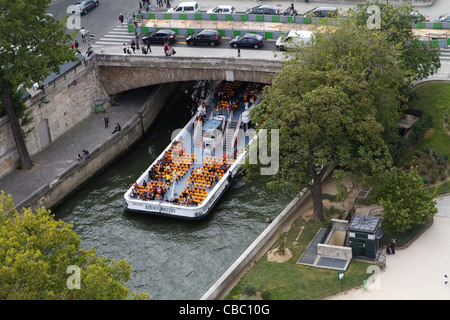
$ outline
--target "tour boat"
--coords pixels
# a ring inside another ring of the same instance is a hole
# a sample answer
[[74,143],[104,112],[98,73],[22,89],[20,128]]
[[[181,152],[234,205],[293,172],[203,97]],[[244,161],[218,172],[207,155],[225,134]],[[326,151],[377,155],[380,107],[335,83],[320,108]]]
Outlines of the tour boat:
[[262,88],[260,84],[235,81],[231,82],[223,81],[215,90],[214,94],[202,101],[196,113],[192,118],[148,168],[125,193],[123,206],[126,211],[190,220],[197,220],[206,217],[230,185],[244,162],[248,151],[246,147],[257,136],[248,134],[251,130],[246,130],[249,123],[249,110],[256,105]]

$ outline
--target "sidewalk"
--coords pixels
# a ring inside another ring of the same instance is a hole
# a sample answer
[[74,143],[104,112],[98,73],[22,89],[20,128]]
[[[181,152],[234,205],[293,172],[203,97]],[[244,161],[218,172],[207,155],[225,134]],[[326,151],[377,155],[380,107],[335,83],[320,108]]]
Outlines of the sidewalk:
[[330,300],[450,300],[450,284],[444,285],[444,274],[450,275],[450,254],[448,248],[448,236],[450,232],[450,193],[436,198],[438,211],[430,228],[405,249],[397,249],[395,255],[386,255],[386,268],[381,273],[378,282],[366,290],[362,288],[353,289],[328,298]]
[[118,102],[118,106],[112,106],[107,111],[109,118],[109,127],[105,129],[103,119],[104,113],[91,114],[88,118],[82,121],[60,137],[40,152],[32,156],[33,168],[28,171],[17,169],[0,179],[0,190],[4,190],[6,194],[11,194],[15,205],[19,205],[35,191],[49,184],[54,180],[63,172],[72,166],[78,164],[77,154],[82,154],[82,150],[86,149],[91,152],[110,138],[117,122],[123,127],[136,113],[142,106],[148,96],[148,91],[145,93],[145,89],[137,89],[135,94],[121,95]]

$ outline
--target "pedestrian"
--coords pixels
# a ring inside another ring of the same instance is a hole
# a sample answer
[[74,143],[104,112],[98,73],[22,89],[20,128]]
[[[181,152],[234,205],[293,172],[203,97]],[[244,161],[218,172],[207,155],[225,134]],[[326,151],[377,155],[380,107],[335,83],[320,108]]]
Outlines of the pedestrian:
[[238,49],[237,53],[237,57],[241,57],[240,49],[238,47],[237,51]]
[[109,121],[109,117],[106,113],[104,116],[104,120],[105,128],[108,128]]
[[396,243],[396,239],[392,239],[390,245],[392,254],[395,255],[395,249]]
[[131,48],[133,52],[134,53],[135,53],[136,45],[135,41],[133,40],[131,40]]
[[111,133],[114,134],[116,132],[121,131],[121,127],[119,123],[117,123],[113,132]]
[[83,149],[82,151],[84,155],[86,158],[90,158],[90,154],[88,150]]
[[83,158],[79,153],[77,156],[77,160],[79,161],[83,160]]
[[76,52],[79,52],[77,53],[81,52],[79,50],[79,44],[77,40],[75,40],[74,45]]
[[444,282],[447,286],[448,283],[448,279],[447,275],[444,275]]
[[45,95],[44,85],[40,80],[38,83],[38,89],[42,90],[43,94]]
[[74,43],[71,43],[71,49],[74,50],[75,48],[75,47]]
[[121,21],[121,25],[123,25],[124,17],[122,13],[120,13],[119,18],[120,23]]
[[82,42],[86,42],[85,36],[86,36],[87,31],[83,26],[80,31],[81,37],[82,38]]
[[126,44],[124,42],[123,47],[123,51],[125,55],[127,52]]

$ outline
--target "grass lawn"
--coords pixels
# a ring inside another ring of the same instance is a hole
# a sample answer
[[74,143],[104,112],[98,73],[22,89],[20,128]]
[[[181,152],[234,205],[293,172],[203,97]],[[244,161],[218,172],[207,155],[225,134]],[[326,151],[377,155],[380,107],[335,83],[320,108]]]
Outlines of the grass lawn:
[[[271,300],[317,300],[341,292],[341,284],[338,278],[338,271],[313,267],[297,264],[296,263],[310,242],[314,237],[320,228],[327,228],[329,219],[327,222],[317,222],[313,220],[306,221],[302,219],[298,219],[286,234],[286,246],[292,253],[292,258],[284,262],[269,261],[266,254],[254,264],[227,296],[224,300],[253,299],[257,299],[258,295],[246,295],[242,293],[246,291],[244,288],[251,286],[260,294],[266,291],[270,292]],[[372,273],[367,273],[367,268],[374,263],[352,260],[346,272],[342,285],[343,291],[363,284],[363,280],[368,278]],[[279,247],[277,243],[273,247]]]

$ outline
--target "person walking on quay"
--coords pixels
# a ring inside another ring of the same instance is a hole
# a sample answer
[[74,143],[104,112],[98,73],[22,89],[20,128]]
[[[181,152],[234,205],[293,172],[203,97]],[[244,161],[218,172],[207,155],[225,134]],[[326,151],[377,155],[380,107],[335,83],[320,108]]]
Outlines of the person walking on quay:
[[444,275],[444,284],[447,285],[448,283],[448,279],[447,275]]
[[108,128],[109,121],[109,117],[106,113],[104,116],[104,120],[105,128]]

